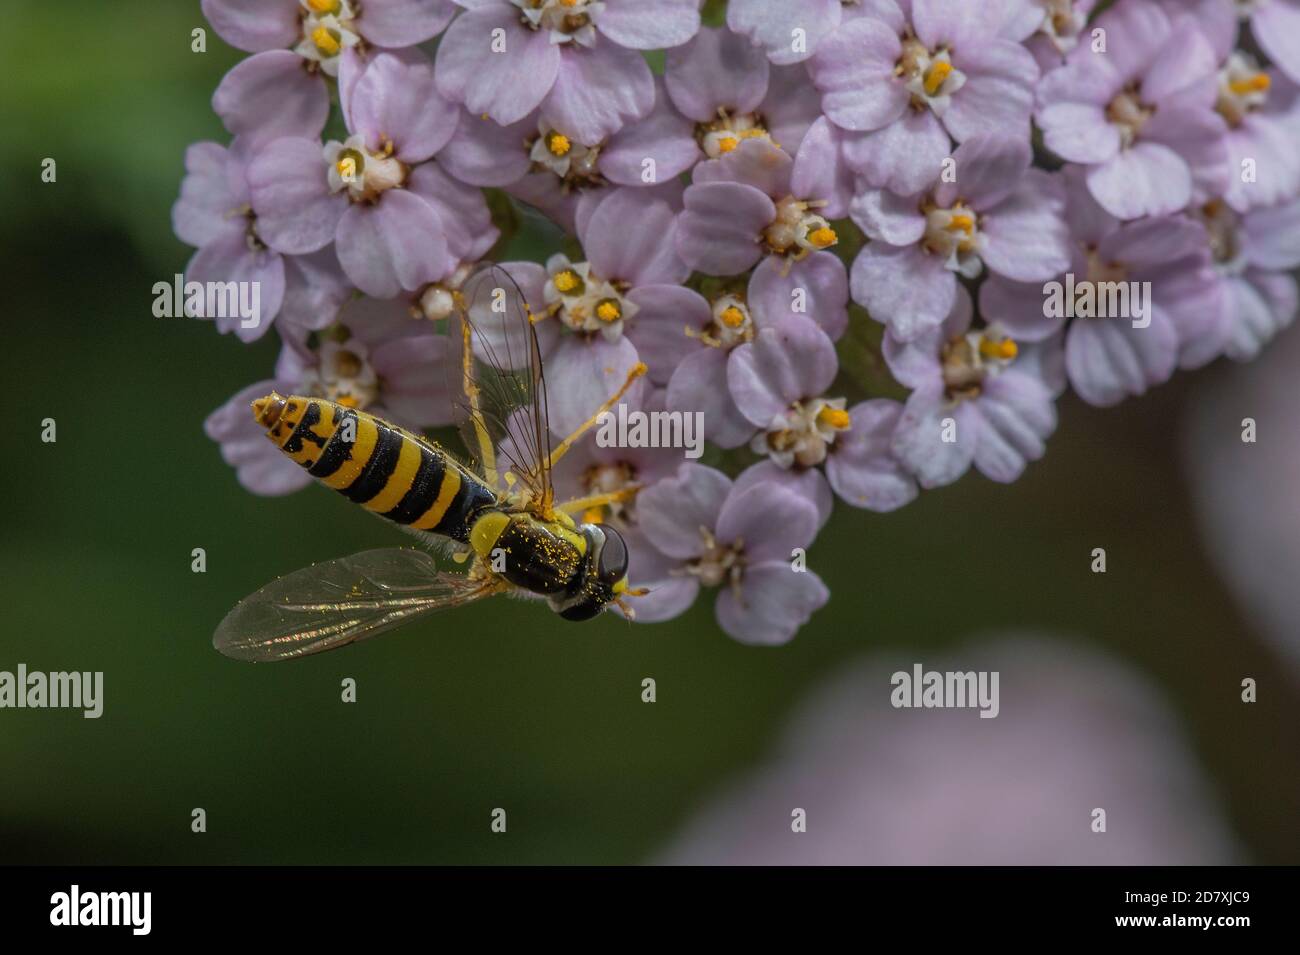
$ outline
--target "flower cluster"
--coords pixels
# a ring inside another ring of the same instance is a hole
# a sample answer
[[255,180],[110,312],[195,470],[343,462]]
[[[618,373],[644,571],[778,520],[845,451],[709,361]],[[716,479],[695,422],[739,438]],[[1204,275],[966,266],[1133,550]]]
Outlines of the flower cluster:
[[713,588],[719,625],[738,641],[784,643],[830,596],[804,555],[836,505],[889,512],[975,468],[994,481],[1011,482],[1044,453],[1064,390],[1108,407],[1220,356],[1247,360],[1296,314],[1300,241],[1300,0],[708,0],[202,0],[205,15],[224,40],[250,54],[219,83],[212,103],[232,139],[192,145],[174,217],[175,233],[197,249],[186,271],[191,281],[260,283],[261,322],[217,321],[220,329],[254,340],[274,324],[284,347],[272,378],[239,391],[206,425],[247,489],[266,495],[297,490],[308,478],[259,436],[246,410],[249,395],[275,390],[322,395],[420,429],[452,422],[447,365],[461,360],[444,328],[467,276],[531,216],[557,225],[554,251],[545,262],[504,262],[537,320],[556,442],[582,423],[642,363],[649,371],[624,397],[631,411],[698,416],[710,448],[705,465],[670,447],[614,447],[590,433],[556,469],[562,496],[626,492],[583,518],[615,524],[629,542],[639,621],[671,619]]

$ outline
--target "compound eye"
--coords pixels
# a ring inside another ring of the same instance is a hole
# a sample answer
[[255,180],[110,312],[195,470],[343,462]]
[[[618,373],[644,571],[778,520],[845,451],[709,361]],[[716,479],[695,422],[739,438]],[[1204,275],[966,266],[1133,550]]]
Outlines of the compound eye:
[[626,576],[628,562],[628,553],[626,545],[620,534],[611,527],[602,527],[605,540],[599,556],[597,571],[600,579],[612,585]]
[[579,622],[593,619],[603,611],[605,605],[601,602],[592,600],[579,603],[559,612],[563,619]]

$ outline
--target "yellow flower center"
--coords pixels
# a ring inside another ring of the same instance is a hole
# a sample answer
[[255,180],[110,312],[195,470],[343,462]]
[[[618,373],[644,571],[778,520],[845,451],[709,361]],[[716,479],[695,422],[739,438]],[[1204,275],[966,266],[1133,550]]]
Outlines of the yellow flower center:
[[953,231],[961,231],[965,233],[969,236],[973,234],[975,226],[975,221],[973,217],[964,213],[952,214],[950,221],[949,229]]
[[622,311],[618,302],[612,299],[604,299],[598,303],[595,310],[598,318],[602,321],[609,323],[619,320],[622,316]]
[[819,424],[825,425],[836,430],[847,430],[851,424],[851,419],[848,411],[827,406],[821,409],[816,416]]
[[366,166],[366,157],[359,151],[352,148],[347,148],[340,151],[335,162],[335,169],[342,182],[349,184],[356,184],[361,182],[363,170]]
[[1008,338],[995,341],[985,337],[981,337],[979,343],[979,352],[983,358],[1010,361],[1018,355],[1018,347],[1012,339]]
[[323,15],[337,13],[340,7],[340,0],[307,0],[307,5],[314,13]]
[[330,30],[323,26],[317,26],[311,33],[311,40],[321,55],[325,57],[337,56],[341,49],[340,36],[337,31]]
[[837,235],[833,229],[828,226],[824,226],[814,230],[808,234],[808,240],[812,245],[819,249],[824,249],[836,244],[838,240]]
[[1231,81],[1228,85],[1232,93],[1242,96],[1269,90],[1271,83],[1270,77],[1266,73],[1260,72],[1247,77]]
[[721,153],[728,153],[734,150],[739,145],[739,140],[733,136],[728,136],[718,140],[718,147]]
[[930,96],[936,96],[953,69],[949,62],[942,60],[935,60],[925,72],[923,82],[925,92]]
[[737,307],[733,305],[724,309],[721,313],[720,317],[722,322],[729,327],[736,328],[744,324],[745,320],[745,314]]
[[582,278],[573,269],[566,269],[556,274],[553,280],[556,289],[562,294],[580,294],[583,286]]
[[568,154],[572,148],[570,140],[565,136],[559,132],[551,131],[546,138],[546,147],[555,157],[562,157]]

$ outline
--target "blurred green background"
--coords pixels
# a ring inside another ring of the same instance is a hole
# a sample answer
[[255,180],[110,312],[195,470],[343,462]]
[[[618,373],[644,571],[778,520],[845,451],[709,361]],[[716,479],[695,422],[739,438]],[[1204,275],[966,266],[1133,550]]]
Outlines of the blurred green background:
[[[1186,379],[1108,413],[1067,400],[1047,457],[1011,488],[972,476],[889,517],[841,508],[810,554],[835,596],[787,648],[757,651],[732,642],[714,626],[710,599],[670,624],[634,628],[612,619],[576,628],[521,602],[499,601],[442,616],[349,650],[280,666],[241,666],[212,651],[210,632],[236,600],[286,570],[406,538],[316,488],[281,500],[247,495],[201,430],[203,418],[241,386],[268,375],[277,345],[244,346],[202,322],[151,317],[152,284],[182,270],[190,251],[171,235],[169,218],[188,142],[225,136],[208,100],[237,55],[209,30],[207,54],[190,52],[190,30],[204,24],[196,2],[8,1],[0,44],[6,69],[0,229],[5,261],[9,447],[0,571],[0,669],[105,670],[105,715],[94,721],[76,711],[0,710],[0,863],[634,862],[649,857],[717,784],[761,758],[799,697],[846,660],[881,647],[924,661],[979,629],[1037,627],[1088,637],[1147,673],[1174,703],[1252,861],[1300,862],[1297,687],[1211,573],[1194,530],[1174,447]],[[509,836],[490,834],[489,813],[499,805],[509,812]],[[1260,703],[1238,701],[1242,676],[1260,681]],[[1108,548],[1109,574],[1088,571],[1092,547]],[[340,703],[341,678],[358,680],[357,704]],[[208,833],[190,833],[191,808],[207,810]],[[208,573],[191,573],[191,548],[207,549]],[[40,443],[40,421],[57,419],[58,443]],[[640,702],[640,680],[657,679],[658,703]],[[58,160],[57,184],[40,182],[42,158]]]

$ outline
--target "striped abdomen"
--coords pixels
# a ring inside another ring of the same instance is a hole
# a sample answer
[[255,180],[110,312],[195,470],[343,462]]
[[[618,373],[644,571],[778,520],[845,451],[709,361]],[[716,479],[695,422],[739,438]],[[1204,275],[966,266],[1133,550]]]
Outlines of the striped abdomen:
[[466,542],[475,514],[498,502],[490,488],[441,449],[422,438],[370,414],[323,399],[273,394],[253,402],[254,417],[267,431],[268,438],[321,483],[338,491],[350,500],[399,524]]

